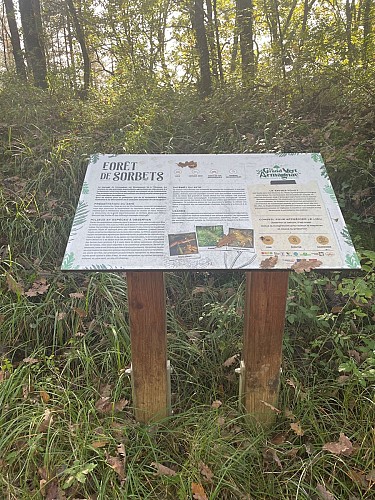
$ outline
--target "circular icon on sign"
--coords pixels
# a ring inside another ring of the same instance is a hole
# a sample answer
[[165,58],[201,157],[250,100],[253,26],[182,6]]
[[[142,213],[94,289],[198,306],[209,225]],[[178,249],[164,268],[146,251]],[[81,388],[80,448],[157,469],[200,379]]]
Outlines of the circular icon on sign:
[[274,239],[270,236],[264,236],[260,237],[260,238],[265,245],[272,245],[274,241]]
[[318,236],[316,239],[317,243],[321,245],[327,245],[329,242],[329,238],[325,236]]
[[229,173],[230,172],[232,174],[236,174],[237,172],[238,171],[234,169],[230,169]]
[[293,245],[297,245],[301,243],[301,239],[297,236],[296,235],[292,235],[288,237],[288,241]]

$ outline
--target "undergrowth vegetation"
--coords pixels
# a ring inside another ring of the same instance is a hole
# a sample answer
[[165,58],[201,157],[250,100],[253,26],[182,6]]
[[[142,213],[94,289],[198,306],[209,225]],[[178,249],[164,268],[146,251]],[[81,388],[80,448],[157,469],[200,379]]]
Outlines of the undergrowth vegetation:
[[[374,88],[366,81],[359,90],[354,79],[324,87],[315,84],[302,96],[262,87],[253,93],[227,88],[204,100],[187,91],[145,88],[95,95],[83,103],[60,91],[52,93],[6,81],[0,91],[1,124],[0,151],[2,164],[0,197],[0,497],[10,499],[69,498],[200,499],[371,499],[375,488],[374,384],[375,380],[374,289],[375,280],[374,223]],[[361,259],[362,271],[290,274],[281,390],[275,425],[265,430],[238,411],[238,380],[234,370],[240,363],[244,305],[244,274],[239,272],[215,272],[167,273],[168,356],[172,364],[172,416],[157,424],[144,426],[134,422],[129,378],[130,350],[126,276],[122,273],[61,273],[60,266],[89,155],[94,152],[123,153],[228,153],[320,151],[324,157],[342,209]]]

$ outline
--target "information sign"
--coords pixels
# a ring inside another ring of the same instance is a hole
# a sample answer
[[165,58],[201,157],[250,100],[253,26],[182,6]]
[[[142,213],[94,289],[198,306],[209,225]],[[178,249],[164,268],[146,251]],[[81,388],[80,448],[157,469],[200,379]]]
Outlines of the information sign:
[[62,270],[125,270],[224,269],[293,269],[297,270],[359,268],[359,262],[320,153],[298,154],[194,155],[91,155],[62,265]]

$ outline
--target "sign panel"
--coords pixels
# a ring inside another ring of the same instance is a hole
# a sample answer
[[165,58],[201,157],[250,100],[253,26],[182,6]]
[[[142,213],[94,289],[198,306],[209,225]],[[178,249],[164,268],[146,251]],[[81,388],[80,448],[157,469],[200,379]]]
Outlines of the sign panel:
[[62,270],[162,270],[185,269],[284,269],[307,270],[313,268],[329,269],[360,268],[359,262],[320,154],[299,154],[192,155],[91,155],[62,265]]

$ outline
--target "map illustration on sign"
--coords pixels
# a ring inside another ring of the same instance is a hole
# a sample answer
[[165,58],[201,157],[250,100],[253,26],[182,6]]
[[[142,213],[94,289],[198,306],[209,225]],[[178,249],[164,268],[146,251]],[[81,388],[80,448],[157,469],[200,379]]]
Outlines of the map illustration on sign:
[[92,155],[87,170],[62,265],[62,270],[160,270],[183,269],[293,269],[299,271],[315,268],[326,269],[360,268],[359,260],[355,251],[320,153],[302,153],[298,154],[150,155]]

